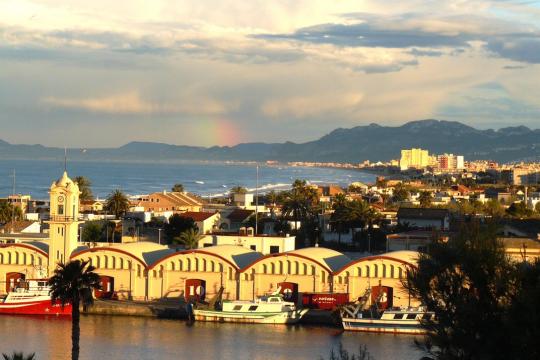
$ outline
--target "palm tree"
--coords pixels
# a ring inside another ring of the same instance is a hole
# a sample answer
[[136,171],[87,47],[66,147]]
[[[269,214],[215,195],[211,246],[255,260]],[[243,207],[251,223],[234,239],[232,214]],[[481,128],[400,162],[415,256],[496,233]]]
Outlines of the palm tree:
[[82,303],[84,311],[87,306],[93,305],[93,298],[92,291],[96,289],[101,289],[100,280],[100,276],[94,272],[95,269],[88,261],[74,260],[66,264],[59,263],[57,269],[55,269],[54,274],[49,280],[51,301],[54,303],[58,301],[64,306],[69,303],[72,305],[72,360],[78,360],[79,356],[80,326],[80,304]]
[[199,234],[198,229],[195,229],[191,228],[181,233],[178,237],[174,238],[174,242],[180,243],[184,245],[186,249],[195,249],[198,247],[198,243],[199,241],[202,237],[203,236]]
[[336,229],[338,233],[338,244],[341,243],[341,236],[344,229],[344,225],[349,221],[349,212],[348,205],[349,201],[346,198],[344,194],[338,194],[335,198],[332,206],[333,212],[331,215],[330,220],[336,225]]
[[119,188],[110,193],[106,200],[105,208],[109,213],[113,213],[117,218],[124,213],[129,210],[129,201],[127,197]]
[[[282,209],[282,215],[286,217],[292,217],[294,221],[296,234],[298,231],[298,223],[307,223],[309,219],[313,219],[316,215],[315,205],[318,203],[318,196],[316,190],[309,186],[307,184],[305,180],[295,180],[290,191],[285,192]],[[305,227],[300,226],[303,232],[304,232]]]
[[24,353],[20,352],[13,352],[13,354],[12,355],[2,354],[4,360],[35,360],[35,353],[30,354],[28,355],[24,355]]
[[233,194],[245,194],[247,193],[247,189],[245,187],[238,185],[236,186],[235,186],[230,189],[230,193]]
[[18,220],[22,219],[22,212],[20,208],[19,207],[9,203],[5,200],[1,200],[3,201],[0,201],[0,223],[5,224],[10,222],[13,220]]
[[91,189],[91,182],[87,177],[83,176],[75,176],[74,181],[78,186],[81,193],[79,197],[81,201],[87,200],[91,200],[93,199],[93,195]]

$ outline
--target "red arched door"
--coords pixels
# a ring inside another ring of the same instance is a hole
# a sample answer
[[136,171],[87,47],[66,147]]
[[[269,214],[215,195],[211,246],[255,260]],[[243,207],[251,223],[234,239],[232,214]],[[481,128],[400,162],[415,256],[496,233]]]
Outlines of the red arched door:
[[25,275],[22,273],[14,272],[10,272],[6,274],[6,292],[9,292],[13,290],[19,283],[21,281],[25,280]]
[[102,275],[100,276],[101,290],[95,290],[95,297],[97,298],[106,299],[111,298],[114,293],[114,277],[110,276]]

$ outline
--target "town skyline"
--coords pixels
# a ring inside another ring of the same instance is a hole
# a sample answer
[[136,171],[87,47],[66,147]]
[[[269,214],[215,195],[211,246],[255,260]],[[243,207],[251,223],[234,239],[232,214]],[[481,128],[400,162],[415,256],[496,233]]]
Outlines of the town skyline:
[[258,142],[279,142],[286,132],[292,142],[305,142],[339,127],[345,128],[374,122],[394,126],[415,119],[436,118],[464,122],[481,129],[520,125],[536,128],[540,113],[539,90],[535,80],[540,76],[537,17],[540,13],[539,2],[490,1],[408,2],[286,2],[275,4],[232,1],[226,4],[210,1],[195,4],[185,1],[164,1],[135,6],[122,2],[69,2],[25,0],[1,2],[0,9],[1,48],[0,117],[4,137],[13,142],[75,147],[82,143],[88,147],[107,147],[134,140],[203,146]]

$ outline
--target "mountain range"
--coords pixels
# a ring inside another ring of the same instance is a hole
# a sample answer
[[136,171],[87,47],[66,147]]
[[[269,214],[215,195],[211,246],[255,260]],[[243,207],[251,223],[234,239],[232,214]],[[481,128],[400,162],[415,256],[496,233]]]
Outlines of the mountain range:
[[[501,162],[524,161],[540,161],[540,129],[533,130],[524,126],[508,127],[499,129],[480,130],[459,122],[428,119],[409,122],[400,126],[384,126],[373,124],[345,129],[339,128],[316,140],[303,143],[244,143],[233,146],[221,146],[205,147],[174,145],[150,142],[131,142],[118,148],[68,149],[69,160],[106,161],[262,161],[271,160],[284,161],[359,162],[364,160],[383,161],[399,158],[401,149],[420,147],[436,154],[449,153],[464,155],[466,160],[487,159]],[[61,159],[64,155],[64,149],[39,145],[12,144],[0,139],[0,159]]]

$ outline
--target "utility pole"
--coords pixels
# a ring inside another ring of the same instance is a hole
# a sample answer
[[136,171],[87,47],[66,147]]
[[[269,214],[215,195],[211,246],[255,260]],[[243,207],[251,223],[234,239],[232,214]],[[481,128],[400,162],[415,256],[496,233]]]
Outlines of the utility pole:
[[[14,229],[15,213],[15,206],[14,201],[15,203],[16,182],[16,172],[14,168],[13,171],[13,176],[12,174],[13,180],[12,195],[12,199],[11,203],[12,207],[11,232],[12,233],[14,233]],[[22,211],[22,207],[21,205],[21,209]]]
[[255,199],[256,208],[255,215],[255,236],[257,236],[258,232],[258,198],[259,178],[259,166],[257,162],[256,169],[256,180]]

